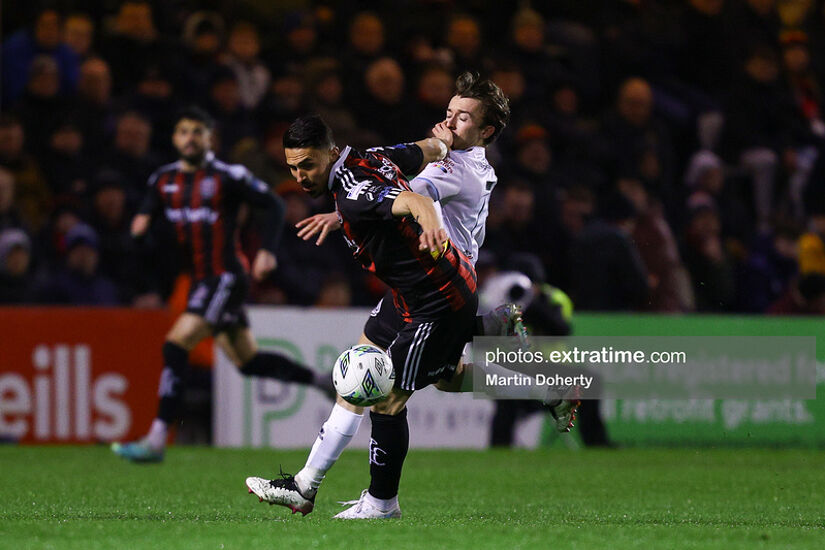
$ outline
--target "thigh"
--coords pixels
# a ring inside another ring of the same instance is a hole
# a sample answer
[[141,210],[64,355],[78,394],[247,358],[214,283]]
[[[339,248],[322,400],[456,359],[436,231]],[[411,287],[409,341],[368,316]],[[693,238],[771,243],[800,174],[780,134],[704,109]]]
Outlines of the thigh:
[[166,340],[182,347],[188,351],[192,349],[202,340],[211,335],[211,329],[209,325],[203,317],[192,313],[185,312],[179,316],[166,336]]
[[395,338],[398,333],[405,324],[403,320],[395,307],[391,291],[388,291],[372,311],[365,324],[363,333],[366,338],[370,340],[371,344],[384,350],[386,350]]
[[471,334],[475,321],[475,311],[469,307],[459,312],[452,313],[434,321],[427,321],[406,323],[387,350],[392,361],[396,376],[395,385],[403,390],[411,391],[421,389],[444,378],[451,379],[457,367],[467,338],[467,334]]
[[387,398],[378,403],[374,404],[371,408],[372,411],[380,414],[393,415],[393,416],[398,414],[403,410],[406,405],[406,403],[413,392],[400,389],[396,385],[387,397]]

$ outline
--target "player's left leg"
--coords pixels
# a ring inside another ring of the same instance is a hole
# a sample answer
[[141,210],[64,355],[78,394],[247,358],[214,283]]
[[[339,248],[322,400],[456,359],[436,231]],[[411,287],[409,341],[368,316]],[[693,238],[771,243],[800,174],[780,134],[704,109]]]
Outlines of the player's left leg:
[[320,389],[327,395],[334,395],[334,390],[329,373],[318,373],[312,369],[301,364],[281,353],[267,352],[259,350],[253,334],[245,323],[225,327],[216,337],[216,341],[228,358],[239,368],[239,372],[245,376],[258,376],[307,385],[311,385]]
[[385,400],[373,405],[370,415],[372,427],[369,451],[369,458],[371,482],[369,488],[363,492],[358,500],[343,503],[352,506],[334,517],[340,519],[365,519],[398,518],[402,516],[398,501],[398,492],[403,465],[409,446],[409,432],[406,403],[413,392],[396,386]]

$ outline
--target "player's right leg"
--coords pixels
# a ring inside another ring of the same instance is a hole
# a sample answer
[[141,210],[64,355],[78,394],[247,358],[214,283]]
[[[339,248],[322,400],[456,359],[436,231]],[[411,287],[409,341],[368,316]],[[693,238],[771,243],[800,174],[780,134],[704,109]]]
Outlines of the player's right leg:
[[[304,467],[294,476],[282,473],[278,479],[269,479],[258,477],[250,477],[245,480],[249,492],[255,494],[260,500],[290,508],[294,513],[300,511],[304,516],[313,510],[315,497],[328,470],[333,466],[356,433],[362,421],[364,408],[353,405],[336,396],[336,401],[329,416],[322,426],[312,447]],[[358,344],[377,345],[362,334]]]
[[158,412],[147,435],[142,440],[126,443],[112,443],[111,450],[125,459],[135,462],[157,462],[162,461],[168,435],[168,428],[179,416],[188,368],[188,354],[199,342],[211,334],[210,324],[202,317],[188,312],[179,317],[168,334],[162,348],[164,365],[160,378]]

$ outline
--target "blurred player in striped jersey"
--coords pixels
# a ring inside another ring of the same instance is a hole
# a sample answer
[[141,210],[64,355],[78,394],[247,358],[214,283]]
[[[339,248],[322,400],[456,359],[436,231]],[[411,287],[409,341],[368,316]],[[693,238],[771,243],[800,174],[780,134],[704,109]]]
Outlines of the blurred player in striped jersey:
[[162,167],[150,176],[144,202],[132,223],[131,232],[135,239],[143,239],[155,218],[170,224],[178,249],[193,278],[185,312],[178,318],[168,334],[162,350],[164,365],[159,386],[158,412],[146,437],[138,441],[112,444],[113,452],[133,462],[157,462],[163,459],[169,426],[178,419],[188,370],[188,353],[204,338],[212,334],[229,359],[235,363],[242,374],[315,385],[330,394],[333,390],[328,376],[319,374],[283,355],[259,351],[243,308],[248,288],[248,262],[241,252],[238,231],[239,210],[244,203],[264,211],[262,232],[263,244],[252,265],[252,276],[260,282],[276,267],[275,249],[282,233],[284,206],[266,185],[243,166],[227,164],[215,158],[211,150],[212,120],[209,114],[197,108],[188,108],[178,115],[172,138],[179,155],[179,161]]

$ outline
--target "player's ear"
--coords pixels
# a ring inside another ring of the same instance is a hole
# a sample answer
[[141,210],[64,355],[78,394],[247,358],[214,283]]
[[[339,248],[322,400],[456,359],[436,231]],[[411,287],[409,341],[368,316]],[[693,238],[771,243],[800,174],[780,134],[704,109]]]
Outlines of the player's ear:
[[330,150],[330,157],[334,159],[338,159],[337,158],[340,154],[340,148],[337,146],[333,146]]
[[488,139],[493,135],[495,131],[495,127],[491,125],[489,125],[482,129],[481,134],[482,139],[486,141]]

